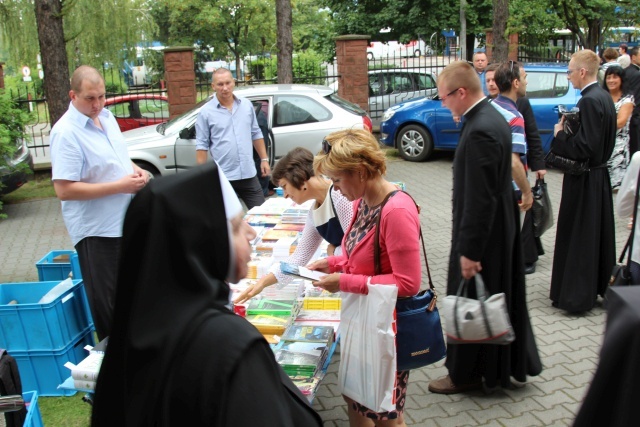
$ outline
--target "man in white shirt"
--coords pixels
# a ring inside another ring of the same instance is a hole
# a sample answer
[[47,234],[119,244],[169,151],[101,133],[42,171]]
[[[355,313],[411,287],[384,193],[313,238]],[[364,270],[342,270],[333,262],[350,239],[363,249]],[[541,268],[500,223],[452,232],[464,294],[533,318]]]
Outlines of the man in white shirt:
[[98,338],[102,340],[109,335],[112,322],[123,219],[130,200],[148,181],[149,175],[130,161],[124,138],[112,113],[104,108],[106,91],[104,80],[97,70],[88,66],[81,66],[72,74],[69,109],[52,128],[50,136],[52,169],[52,179],[57,196],[61,200],[63,219],[78,254],[82,274]]

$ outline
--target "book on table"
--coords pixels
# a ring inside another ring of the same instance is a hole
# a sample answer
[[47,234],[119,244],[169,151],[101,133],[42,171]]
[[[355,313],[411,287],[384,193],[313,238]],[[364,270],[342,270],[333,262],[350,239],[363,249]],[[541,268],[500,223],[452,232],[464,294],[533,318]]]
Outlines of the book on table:
[[334,328],[331,326],[309,325],[292,324],[281,337],[282,340],[289,341],[294,341],[309,342],[322,343],[328,346],[330,346],[334,338]]
[[290,299],[264,298],[260,299],[253,299],[250,300],[246,309],[246,314],[249,315],[265,314],[269,315],[294,316],[299,312],[300,307],[300,303],[296,298]]
[[99,372],[104,356],[104,352],[92,352],[76,366],[71,362],[67,362],[63,365],[70,369],[72,378],[75,380],[87,382],[88,381],[96,381],[98,376]]
[[311,377],[320,371],[328,355],[328,348],[325,344],[319,343],[292,341],[285,341],[283,340],[274,348],[276,360],[289,376],[297,376]]
[[328,274],[319,271],[311,270],[303,266],[299,266],[282,261],[280,263],[280,269],[282,273],[288,275],[300,278],[307,280],[317,281]]

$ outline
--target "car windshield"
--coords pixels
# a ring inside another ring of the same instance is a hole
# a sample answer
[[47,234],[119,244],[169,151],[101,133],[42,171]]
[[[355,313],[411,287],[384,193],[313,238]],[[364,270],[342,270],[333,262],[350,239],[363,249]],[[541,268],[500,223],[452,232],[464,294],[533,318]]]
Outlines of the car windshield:
[[156,131],[161,134],[170,133],[178,132],[186,127],[192,122],[193,117],[197,115],[201,107],[212,98],[208,97],[198,103],[193,109],[183,114],[157,126]]
[[367,113],[357,105],[343,99],[333,93],[324,97],[326,99],[335,104],[345,109],[350,112],[351,112],[360,116],[365,116]]

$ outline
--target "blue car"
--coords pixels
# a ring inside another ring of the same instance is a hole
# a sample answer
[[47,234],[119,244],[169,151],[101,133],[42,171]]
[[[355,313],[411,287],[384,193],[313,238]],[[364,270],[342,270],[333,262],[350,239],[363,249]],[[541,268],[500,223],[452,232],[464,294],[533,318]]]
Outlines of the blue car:
[[[425,97],[411,100],[391,107],[384,113],[380,127],[381,136],[380,141],[385,145],[397,148],[401,157],[409,161],[423,161],[428,159],[435,150],[455,150],[458,142],[461,126],[453,120],[451,112],[441,105],[440,100],[437,95],[433,97]],[[524,65],[527,75],[527,94],[532,106],[541,138],[544,152],[548,152],[553,136],[553,127],[558,121],[558,105],[562,104],[569,108],[575,106],[580,97],[580,92],[572,87],[567,78],[567,66],[555,64],[551,65]]]

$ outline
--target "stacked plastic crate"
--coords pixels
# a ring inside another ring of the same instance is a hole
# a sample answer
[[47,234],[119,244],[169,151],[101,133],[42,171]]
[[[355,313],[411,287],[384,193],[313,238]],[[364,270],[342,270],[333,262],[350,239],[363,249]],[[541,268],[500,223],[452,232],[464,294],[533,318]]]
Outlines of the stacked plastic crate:
[[[20,283],[0,283],[0,347],[5,348],[17,361],[24,390],[37,390],[38,395],[45,396],[73,395],[74,391],[58,389],[58,385],[68,377],[68,369],[64,367],[65,362],[79,363],[86,355],[83,347],[94,344],[93,323],[89,310],[86,294],[82,280],[61,283],[68,278],[71,268],[71,256],[68,263],[40,261],[37,265],[39,276],[44,281]],[[53,251],[44,258],[59,256]],[[42,300],[47,293],[51,298]],[[51,269],[45,266],[50,263]]]

